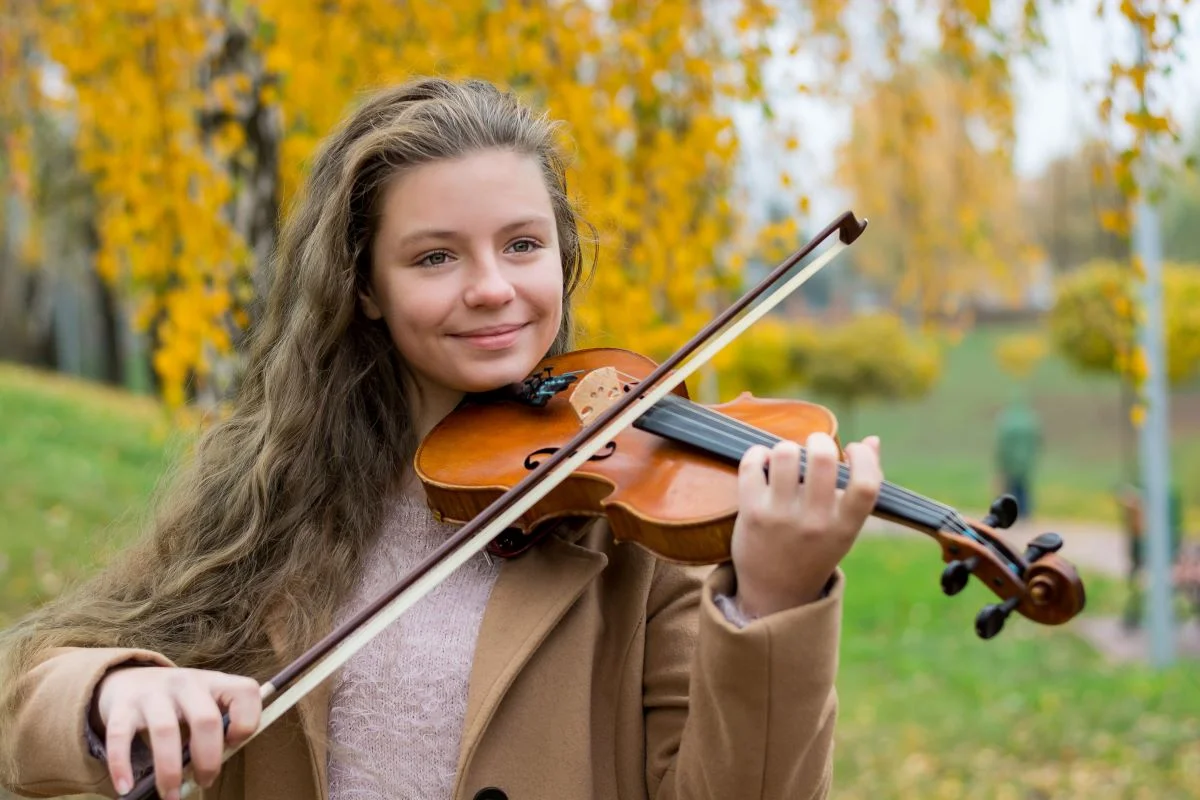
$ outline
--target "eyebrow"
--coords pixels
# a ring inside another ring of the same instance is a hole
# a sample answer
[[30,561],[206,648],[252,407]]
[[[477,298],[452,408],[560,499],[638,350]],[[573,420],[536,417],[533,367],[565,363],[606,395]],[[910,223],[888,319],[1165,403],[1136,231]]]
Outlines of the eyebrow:
[[[458,234],[457,231],[428,228],[418,230],[401,237],[397,242],[397,247],[403,247],[417,241],[432,239],[446,240],[455,238]],[[522,218],[506,224],[500,228],[499,233],[504,234],[535,224],[551,224],[551,219],[541,214]]]

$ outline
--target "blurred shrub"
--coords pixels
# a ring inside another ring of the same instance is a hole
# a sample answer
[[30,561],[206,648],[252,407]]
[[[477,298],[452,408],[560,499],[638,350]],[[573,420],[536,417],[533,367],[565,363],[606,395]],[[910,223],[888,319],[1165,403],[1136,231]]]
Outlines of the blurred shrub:
[[[720,399],[726,402],[746,390],[759,397],[796,397],[811,392],[838,402],[847,411],[864,399],[909,399],[921,397],[933,386],[941,372],[941,352],[933,341],[912,333],[898,317],[880,314],[855,318],[837,326],[817,326],[774,317],[763,318],[714,357],[712,363],[717,371]],[[651,356],[661,361],[670,351],[665,343]],[[695,397],[697,383],[691,388]]]
[[914,399],[925,395],[936,383],[942,368],[941,352],[936,343],[911,331],[898,317],[888,314],[875,314],[855,318],[842,325],[823,329],[819,337],[814,337],[807,357],[805,382],[811,389],[840,403],[849,416],[859,402],[869,399]]
[[715,357],[713,363],[717,370],[722,399],[727,400],[747,390],[758,397],[766,397],[793,394],[803,382],[817,333],[811,327],[775,317],[765,317],[730,344]]
[[[1117,375],[1140,382],[1145,375],[1145,364],[1135,347],[1137,334],[1135,312],[1140,287],[1130,266],[1107,261],[1094,261],[1060,279],[1056,302],[1050,317],[1050,330],[1055,348],[1080,369]],[[1169,383],[1176,384],[1187,382],[1200,373],[1200,270],[1194,265],[1168,263],[1164,265],[1163,278],[1167,373]]]
[[1029,377],[1042,359],[1048,354],[1049,346],[1044,335],[1040,333],[1026,333],[1007,335],[998,341],[995,348],[995,356],[1001,368],[1011,376],[1018,379],[1024,379]]

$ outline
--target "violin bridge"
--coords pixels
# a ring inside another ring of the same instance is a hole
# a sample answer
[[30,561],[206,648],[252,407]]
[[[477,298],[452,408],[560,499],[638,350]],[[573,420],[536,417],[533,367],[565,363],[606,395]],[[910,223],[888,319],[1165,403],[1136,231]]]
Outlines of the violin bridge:
[[636,383],[636,379],[620,372],[615,367],[603,367],[590,372],[577,382],[569,401],[582,426],[586,427],[608,408],[615,404],[626,391],[631,383]]

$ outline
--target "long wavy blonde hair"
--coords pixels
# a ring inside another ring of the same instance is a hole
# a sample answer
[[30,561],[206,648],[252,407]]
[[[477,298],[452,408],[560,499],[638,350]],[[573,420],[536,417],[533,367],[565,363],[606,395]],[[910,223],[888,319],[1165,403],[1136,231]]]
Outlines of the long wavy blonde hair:
[[[556,142],[556,124],[489,83],[432,78],[413,81],[371,96],[323,144],[294,210],[282,230],[261,322],[254,333],[232,414],[208,430],[162,500],[143,538],[86,583],[39,609],[3,635],[0,687],[8,687],[46,649],[60,646],[148,648],[184,665],[265,678],[326,632],[379,530],[386,496],[396,488],[417,447],[410,419],[414,390],[384,324],[365,317],[357,293],[366,286],[372,242],[388,182],[408,167],[496,147],[529,155],[540,163],[555,213],[564,277],[563,323],[550,353],[569,350],[572,330],[571,297],[583,278],[581,220],[567,196],[564,157]],[[268,640],[268,625],[295,652],[276,654]]]

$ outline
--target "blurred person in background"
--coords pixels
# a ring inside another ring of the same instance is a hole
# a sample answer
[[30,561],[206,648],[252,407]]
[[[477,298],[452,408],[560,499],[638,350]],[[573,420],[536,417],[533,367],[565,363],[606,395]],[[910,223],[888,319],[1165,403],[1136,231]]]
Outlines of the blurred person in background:
[[1026,519],[1031,516],[1033,507],[1033,478],[1038,458],[1042,448],[1042,435],[1040,423],[1033,409],[1025,397],[1017,397],[1006,406],[999,415],[996,424],[996,439],[995,460],[1001,493],[1011,494],[1018,502],[1019,518]]
[[[1146,539],[1143,495],[1140,482],[1135,480],[1117,486],[1115,495],[1128,547],[1127,598],[1122,617],[1123,626],[1129,630],[1140,628],[1143,619],[1146,582]],[[1172,482],[1168,489],[1167,521],[1169,546],[1170,576],[1174,588],[1197,615],[1200,615],[1200,554],[1195,545],[1187,547],[1185,541],[1184,505],[1181,491],[1177,483]]]

